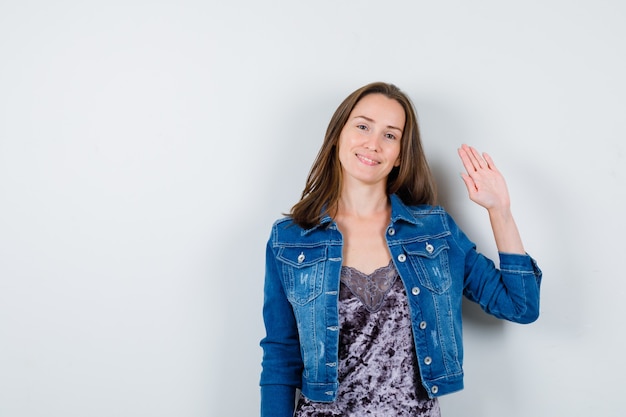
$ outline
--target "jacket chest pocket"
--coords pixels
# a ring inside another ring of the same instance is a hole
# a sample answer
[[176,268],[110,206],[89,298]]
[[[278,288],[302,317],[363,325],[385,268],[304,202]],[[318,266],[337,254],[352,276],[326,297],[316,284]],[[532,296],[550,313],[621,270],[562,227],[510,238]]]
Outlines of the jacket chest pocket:
[[415,272],[421,284],[426,288],[435,293],[444,293],[450,286],[452,281],[450,271],[448,254],[449,248],[447,241],[444,239],[434,239],[426,241],[416,242],[403,245],[411,266]]
[[277,255],[278,259],[283,264],[283,275],[285,278],[285,287],[287,298],[293,303],[301,305],[308,303],[320,295],[323,287],[325,262],[327,258],[327,250],[326,246],[319,246],[317,247],[298,248],[296,247],[284,247],[279,250]]

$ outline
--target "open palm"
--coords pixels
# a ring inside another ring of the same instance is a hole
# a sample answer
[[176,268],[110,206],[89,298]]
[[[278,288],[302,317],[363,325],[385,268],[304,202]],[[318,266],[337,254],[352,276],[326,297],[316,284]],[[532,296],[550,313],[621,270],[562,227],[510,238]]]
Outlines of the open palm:
[[487,153],[480,154],[476,149],[465,144],[457,151],[467,172],[461,174],[466,186],[471,200],[488,210],[493,209],[508,209],[510,205],[510,199],[505,180],[492,159]]

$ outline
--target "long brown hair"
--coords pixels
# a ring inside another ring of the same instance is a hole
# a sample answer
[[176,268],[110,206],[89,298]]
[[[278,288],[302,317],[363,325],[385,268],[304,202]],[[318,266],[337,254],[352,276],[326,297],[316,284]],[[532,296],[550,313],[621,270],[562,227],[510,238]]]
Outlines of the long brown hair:
[[319,223],[322,216],[335,213],[341,192],[342,172],[337,150],[340,134],[352,110],[363,97],[372,94],[382,94],[388,98],[396,100],[404,109],[406,119],[401,140],[400,165],[393,168],[387,179],[386,195],[397,194],[406,205],[435,204],[436,192],[434,181],[423,151],[415,109],[409,97],[393,84],[376,82],[361,87],[348,96],[339,106],[330,120],[322,146],[310,170],[300,201],[292,207],[290,215],[295,223],[304,228],[309,228]]

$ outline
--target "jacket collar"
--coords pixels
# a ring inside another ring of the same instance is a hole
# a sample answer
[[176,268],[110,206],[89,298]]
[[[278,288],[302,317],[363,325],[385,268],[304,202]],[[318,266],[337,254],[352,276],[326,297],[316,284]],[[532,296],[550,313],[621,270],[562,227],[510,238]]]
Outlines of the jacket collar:
[[391,194],[390,198],[392,210],[391,217],[391,222],[395,223],[400,220],[405,221],[409,223],[416,224],[420,223],[415,217],[411,210],[408,208],[396,194]]
[[[334,223],[333,219],[326,213],[320,220],[318,224],[315,225],[310,228],[302,230],[301,234],[304,236],[320,228],[325,228],[330,225]],[[325,208],[324,208],[323,212],[326,212]]]

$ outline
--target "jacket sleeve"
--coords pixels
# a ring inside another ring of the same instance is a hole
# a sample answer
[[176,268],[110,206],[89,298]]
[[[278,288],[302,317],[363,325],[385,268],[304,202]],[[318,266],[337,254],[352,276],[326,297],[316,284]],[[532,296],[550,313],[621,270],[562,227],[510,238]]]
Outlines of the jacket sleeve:
[[266,264],[264,294],[263,317],[266,331],[266,335],[260,342],[263,351],[262,368],[260,381],[261,389],[261,417],[293,417],[296,389],[301,387],[301,381],[303,365],[296,322],[291,305],[286,296],[280,275],[280,271],[270,240],[266,250]]
[[458,227],[450,217],[448,217],[449,226],[455,240],[464,254],[464,295],[469,299],[479,304],[484,311],[496,317],[514,322],[525,324],[535,321],[539,315],[539,304],[542,273],[535,260],[528,255],[499,253],[499,269],[495,266],[494,262],[476,251],[476,247]]

